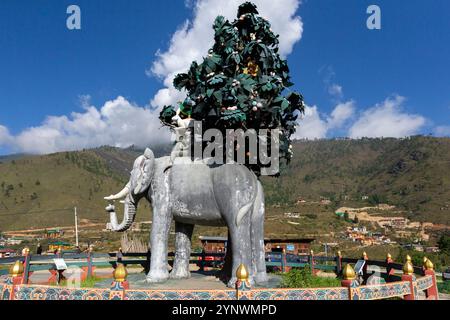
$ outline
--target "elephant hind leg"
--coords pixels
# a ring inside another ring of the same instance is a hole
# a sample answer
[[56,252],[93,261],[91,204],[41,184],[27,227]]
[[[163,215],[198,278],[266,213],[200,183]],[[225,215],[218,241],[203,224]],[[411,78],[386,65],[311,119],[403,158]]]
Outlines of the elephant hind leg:
[[246,214],[243,219],[241,224],[238,226],[233,222],[229,226],[229,231],[231,236],[232,264],[232,269],[231,278],[228,282],[228,287],[234,288],[237,280],[236,272],[240,264],[244,264],[247,268],[249,272],[249,280],[252,285],[253,283],[254,269],[252,266],[251,237],[250,234],[250,214]]
[[191,224],[187,224],[176,222],[175,225],[176,238],[175,243],[175,258],[173,268],[170,274],[170,278],[177,279],[182,279],[190,277],[189,263],[191,251],[191,239],[194,227],[195,226]]

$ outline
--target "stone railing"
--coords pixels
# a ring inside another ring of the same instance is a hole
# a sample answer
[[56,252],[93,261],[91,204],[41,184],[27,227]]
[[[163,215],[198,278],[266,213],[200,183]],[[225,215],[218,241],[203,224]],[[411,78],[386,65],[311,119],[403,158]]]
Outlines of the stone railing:
[[130,288],[127,278],[127,270],[123,264],[119,264],[113,272],[114,279],[110,287],[106,289],[74,288],[68,288],[57,286],[48,286],[24,284],[24,269],[22,261],[16,261],[9,271],[9,276],[5,282],[0,285],[0,300],[376,300],[399,297],[405,300],[418,300],[419,291],[424,291],[427,299],[438,299],[438,294],[433,263],[429,259],[424,260],[422,276],[416,277],[414,273],[416,269],[412,264],[409,255],[406,262],[403,266],[403,274],[400,281],[372,285],[360,286],[353,268],[349,263],[343,268],[341,287],[328,288],[294,289],[252,289],[248,280],[248,272],[245,266],[241,265],[236,272],[237,279],[235,291],[231,289],[219,290],[138,290]]

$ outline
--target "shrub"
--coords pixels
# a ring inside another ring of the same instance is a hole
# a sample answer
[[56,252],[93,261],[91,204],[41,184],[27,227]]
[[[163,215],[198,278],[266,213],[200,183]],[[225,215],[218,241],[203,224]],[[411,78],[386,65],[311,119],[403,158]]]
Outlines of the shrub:
[[439,293],[450,294],[450,281],[445,281],[441,283],[436,284],[438,285],[438,289]]
[[444,252],[450,252],[450,234],[445,234],[443,235],[442,235],[438,242],[439,249]]
[[310,267],[306,267],[301,269],[292,269],[287,273],[282,274],[282,279],[281,286],[285,288],[312,288],[335,287],[340,287],[340,280],[335,278],[325,278],[317,276],[312,275]]

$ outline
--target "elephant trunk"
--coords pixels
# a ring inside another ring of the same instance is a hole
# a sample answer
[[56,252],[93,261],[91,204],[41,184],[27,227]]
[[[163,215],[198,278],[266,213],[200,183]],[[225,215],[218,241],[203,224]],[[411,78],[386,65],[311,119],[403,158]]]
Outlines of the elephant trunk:
[[131,226],[134,221],[136,213],[136,203],[132,199],[128,194],[124,202],[124,216],[122,221],[119,225],[117,218],[117,215],[115,211],[115,205],[109,205],[106,209],[110,214],[110,230],[117,232],[122,232],[128,230]]

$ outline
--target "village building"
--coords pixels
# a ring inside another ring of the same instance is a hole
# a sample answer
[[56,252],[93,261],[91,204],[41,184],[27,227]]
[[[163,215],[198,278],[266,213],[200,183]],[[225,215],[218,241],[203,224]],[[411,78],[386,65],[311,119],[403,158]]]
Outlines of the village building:
[[203,250],[208,253],[219,253],[226,252],[227,243],[228,241],[227,237],[222,237],[204,236],[200,236],[199,239],[201,241]]
[[439,253],[440,251],[439,247],[426,247],[425,250],[426,253]]
[[405,218],[401,217],[394,217],[390,218],[386,218],[378,220],[378,224],[382,227],[390,227],[396,229],[404,229],[408,226],[409,220]]
[[284,216],[288,218],[293,218],[295,219],[300,218],[300,213],[298,212],[286,212],[288,213],[284,213]]
[[20,245],[23,241],[23,239],[15,237],[11,237],[13,238],[9,238],[6,240],[6,244],[9,245]]
[[293,238],[289,239],[264,239],[265,244],[265,248],[266,252],[282,252],[284,248],[286,253],[290,254],[299,255],[309,255],[311,250],[311,244],[316,239],[308,238]]
[[[309,255],[311,250],[311,244],[316,239],[308,238],[302,238],[280,239],[269,239],[264,239],[266,252],[282,252],[284,248],[286,253],[290,254],[299,255]],[[203,250],[207,253],[219,253],[226,252],[226,248],[228,240],[227,237],[218,237],[200,236],[199,239],[201,241]]]
[[52,252],[56,251],[60,248],[63,250],[70,250],[74,248],[70,243],[62,241],[55,241],[50,243],[49,244],[49,251]]
[[4,258],[11,257],[16,255],[16,251],[12,249],[6,248],[1,248],[0,251],[0,258]]
[[60,238],[64,235],[64,231],[63,231],[59,229],[49,229],[51,230],[46,230],[44,237],[47,239],[56,239]]

